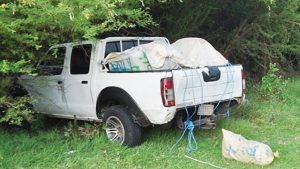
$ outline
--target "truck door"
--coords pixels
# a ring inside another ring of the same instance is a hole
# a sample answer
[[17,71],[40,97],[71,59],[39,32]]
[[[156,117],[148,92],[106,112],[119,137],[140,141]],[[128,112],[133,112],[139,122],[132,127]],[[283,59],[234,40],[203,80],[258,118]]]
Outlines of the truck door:
[[88,43],[81,43],[83,44],[73,45],[72,47],[71,56],[69,62],[69,68],[65,75],[64,87],[67,100],[67,104],[71,115],[75,115],[79,118],[87,118],[95,116],[95,111],[91,93],[91,77],[92,73],[91,62],[92,54],[95,49],[95,45]]
[[34,99],[33,104],[36,110],[42,113],[49,114],[61,114],[67,111],[66,100],[63,93],[63,84],[65,71],[63,70],[67,48],[64,46],[57,46],[49,49],[45,57],[41,61],[41,62],[37,68],[38,70],[38,76],[34,77],[30,89]]

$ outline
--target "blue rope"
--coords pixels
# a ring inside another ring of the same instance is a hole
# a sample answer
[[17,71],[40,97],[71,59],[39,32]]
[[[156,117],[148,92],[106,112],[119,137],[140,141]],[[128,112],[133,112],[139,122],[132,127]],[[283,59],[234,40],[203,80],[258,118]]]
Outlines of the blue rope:
[[[169,152],[170,153],[174,150],[183,138],[186,132],[188,131],[188,149],[184,153],[188,154],[192,151],[198,149],[198,145],[193,132],[195,127],[195,126],[191,120],[194,115],[195,115],[197,111],[197,107],[195,103],[194,88],[194,86],[192,86],[193,91],[194,111],[190,117],[189,113],[190,115],[187,105],[185,105],[185,111],[187,115],[187,119],[184,123],[184,130],[179,138],[171,148]],[[201,86],[201,100],[199,116],[199,121],[198,125],[200,130],[201,124],[201,117],[203,113],[203,109],[204,97],[202,77],[196,69],[197,74],[200,80]],[[229,75],[227,70],[227,81],[225,89],[222,95],[213,111],[215,111],[219,106],[227,90],[229,82]],[[183,96],[183,103],[185,103],[186,92],[188,85],[188,77],[186,71],[180,67],[181,69],[184,73],[186,78],[186,82],[184,91]],[[232,99],[233,91],[233,84],[232,86],[232,90],[231,97],[227,106],[226,117],[229,118],[230,114],[229,107]],[[231,70],[232,65],[229,63],[230,64],[226,64],[226,69],[230,69],[232,75],[230,81],[234,80],[233,79],[233,73]],[[193,68],[192,71],[192,85],[194,85],[193,80]]]
[[184,123],[184,130],[179,138],[176,142],[171,148],[169,151],[169,153],[173,153],[171,152],[173,151],[176,146],[177,148],[177,146],[183,138],[185,134],[188,131],[186,130],[190,130],[188,132],[188,148],[185,153],[188,154],[193,150],[197,150],[198,148],[197,142],[193,133],[194,127],[194,126],[193,122],[188,119]]
[[199,130],[201,127],[201,120],[203,112],[203,111],[204,107],[203,109],[204,97],[204,92],[203,88],[204,88],[203,82],[201,76],[201,74],[200,76],[198,70],[196,70],[197,74],[201,84],[201,103],[199,108],[200,108],[199,116],[198,121]]
[[[232,89],[230,98],[227,106],[226,113],[226,118],[229,119],[230,117],[230,113],[231,115],[230,110],[230,105],[233,98],[234,84],[233,82],[232,87]],[[234,77],[234,71],[232,69],[233,65],[230,63],[228,63],[231,74],[231,78],[230,81],[231,81],[235,80],[233,79]]]
[[169,153],[173,153],[171,152],[173,151],[176,146],[177,148],[177,146],[184,136],[186,131],[187,131],[187,129],[185,126],[184,130],[179,138],[176,142],[174,145],[173,143],[173,145],[169,151]]
[[[218,102],[216,106],[213,111],[214,111],[218,108],[220,104],[223,99],[223,98],[226,93],[228,87],[229,81],[228,83],[229,76],[228,71],[226,71],[227,76],[227,81],[224,92],[223,93],[221,96],[221,97]],[[226,70],[228,69],[229,64],[226,64]]]
[[[194,134],[193,135],[194,126],[193,121],[192,123],[191,119],[194,115],[196,112],[197,108],[195,104],[194,105],[194,111],[192,115],[193,116],[189,116],[189,111],[187,105],[185,105],[185,111],[187,115],[187,119],[184,123],[184,130],[182,133],[182,134],[176,142],[171,148],[169,152],[170,154],[179,143],[183,138],[187,130],[189,130],[188,135],[188,148],[186,151],[187,154],[191,152],[193,150],[197,150],[198,148],[198,147]],[[185,87],[183,95],[183,102],[184,102],[186,94],[186,92],[188,85],[188,77],[186,72],[184,69],[180,69],[184,72],[186,79]],[[191,88],[194,90],[194,88],[194,87]],[[193,92],[194,95],[194,92],[193,90]],[[193,86],[193,83],[192,84]],[[195,98],[194,99],[195,101]]]
[[198,148],[197,142],[193,133],[194,127],[194,125],[192,121],[188,120],[183,123],[185,123],[185,127],[189,130],[188,137],[188,149],[186,150],[186,154],[188,154],[193,150],[197,150]]

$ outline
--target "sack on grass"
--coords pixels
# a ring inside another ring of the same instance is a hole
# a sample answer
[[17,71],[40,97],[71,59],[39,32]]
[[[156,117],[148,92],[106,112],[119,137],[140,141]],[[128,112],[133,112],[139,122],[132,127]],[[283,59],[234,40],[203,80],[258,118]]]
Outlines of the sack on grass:
[[265,165],[269,164],[273,161],[274,157],[278,157],[278,152],[274,153],[272,152],[271,148],[267,145],[256,141],[248,140],[241,136],[230,131],[223,129],[222,128],[223,135],[222,152],[223,156],[230,159],[234,159],[238,161],[249,163],[252,163],[261,165]]

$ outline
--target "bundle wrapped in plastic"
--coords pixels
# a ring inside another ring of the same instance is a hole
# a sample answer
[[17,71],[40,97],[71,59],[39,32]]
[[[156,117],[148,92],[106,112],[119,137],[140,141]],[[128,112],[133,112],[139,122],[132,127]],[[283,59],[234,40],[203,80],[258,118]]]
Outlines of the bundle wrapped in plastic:
[[158,42],[155,41],[150,43],[131,48],[122,52],[115,52],[111,53],[105,58],[104,63],[109,65],[109,69],[113,71],[138,71],[155,70],[176,69],[178,68],[178,64],[174,62],[170,58],[176,57],[180,57],[180,53],[169,44],[165,42],[158,41]]
[[131,48],[122,52],[114,52],[109,54],[104,60],[104,64],[109,66],[109,69],[113,71],[135,71],[158,70],[176,69],[182,67],[196,68],[208,66],[221,66],[227,64],[228,62],[212,45],[205,40],[200,38],[184,38],[178,40],[171,45],[164,41],[156,41],[146,44]]
[[271,163],[273,161],[274,157],[278,157],[279,156],[278,152],[274,153],[272,152],[271,148],[267,145],[256,141],[248,140],[241,136],[230,131],[223,129],[222,128],[223,135],[222,152],[223,156],[230,159],[234,159],[242,162],[251,163],[262,165],[266,165]]

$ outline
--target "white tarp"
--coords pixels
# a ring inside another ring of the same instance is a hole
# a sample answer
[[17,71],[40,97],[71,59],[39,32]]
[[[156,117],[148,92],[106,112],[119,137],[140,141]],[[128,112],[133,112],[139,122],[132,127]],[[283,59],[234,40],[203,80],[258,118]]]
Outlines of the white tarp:
[[224,65],[228,63],[229,63],[228,60],[223,57],[223,55],[218,52],[210,43],[203,39],[199,38],[182,38],[173,43],[172,42],[172,46],[178,50],[181,54],[182,57],[178,58],[174,58],[180,65],[184,65],[186,67],[193,67],[191,68],[210,66],[217,66]]
[[146,44],[141,45],[121,52],[115,52],[111,53],[105,58],[104,63],[106,66],[108,63],[110,70],[120,71],[133,71],[156,70],[175,69],[179,67],[189,67],[193,68],[209,66],[218,66],[227,64],[228,62],[218,51],[214,49],[212,45],[205,40],[200,38],[184,38],[178,40],[171,45],[165,42],[160,41],[156,41]]

